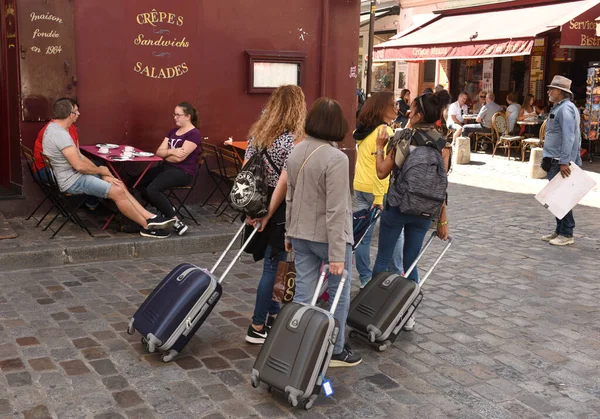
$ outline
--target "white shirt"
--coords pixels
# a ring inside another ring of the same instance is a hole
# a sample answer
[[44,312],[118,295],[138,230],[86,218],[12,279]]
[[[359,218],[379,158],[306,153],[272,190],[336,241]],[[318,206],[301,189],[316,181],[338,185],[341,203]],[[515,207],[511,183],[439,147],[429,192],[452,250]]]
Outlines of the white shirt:
[[463,115],[468,113],[468,109],[466,104],[463,104],[462,107],[459,105],[458,100],[450,105],[448,112],[448,123],[449,125],[455,123],[453,119],[452,120],[452,115],[454,115],[461,125],[464,122]]
[[512,132],[514,128],[517,118],[520,112],[521,107],[518,103],[513,103],[509,105],[507,109],[507,113],[510,112],[510,115],[508,115],[509,125],[509,132]]

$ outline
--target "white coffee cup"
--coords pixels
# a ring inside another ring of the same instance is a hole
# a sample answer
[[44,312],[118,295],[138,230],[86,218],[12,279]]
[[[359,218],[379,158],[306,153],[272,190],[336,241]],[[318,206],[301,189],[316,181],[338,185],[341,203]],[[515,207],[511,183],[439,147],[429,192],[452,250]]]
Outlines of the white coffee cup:
[[99,148],[98,152],[104,154],[108,154],[110,152],[108,147],[107,146],[103,146]]
[[134,150],[135,150],[133,146],[125,146],[124,149],[125,152],[134,152]]
[[133,152],[131,151],[123,151],[121,155],[123,156],[121,157],[128,158],[132,158],[133,156]]

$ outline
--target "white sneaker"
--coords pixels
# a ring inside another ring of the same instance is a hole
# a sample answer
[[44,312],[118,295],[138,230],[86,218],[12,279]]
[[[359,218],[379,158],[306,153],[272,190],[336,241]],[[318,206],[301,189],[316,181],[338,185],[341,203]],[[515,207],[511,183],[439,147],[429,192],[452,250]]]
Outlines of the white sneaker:
[[415,319],[413,314],[404,325],[403,328],[404,331],[411,331],[414,329],[415,323]]
[[558,237],[558,233],[555,232],[551,233],[552,234],[542,236],[541,239],[543,241],[549,242],[554,239]]
[[574,238],[572,237],[567,237],[558,235],[557,237],[549,241],[549,244],[559,246],[564,246],[574,244]]

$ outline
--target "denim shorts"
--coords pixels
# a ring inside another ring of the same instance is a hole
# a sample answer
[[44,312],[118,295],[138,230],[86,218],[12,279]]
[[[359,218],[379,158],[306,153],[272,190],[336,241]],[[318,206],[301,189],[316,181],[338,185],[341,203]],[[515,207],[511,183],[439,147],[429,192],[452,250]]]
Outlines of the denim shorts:
[[84,175],[64,192],[74,195],[90,195],[105,199],[107,198],[112,185],[109,183],[103,180],[97,175]]

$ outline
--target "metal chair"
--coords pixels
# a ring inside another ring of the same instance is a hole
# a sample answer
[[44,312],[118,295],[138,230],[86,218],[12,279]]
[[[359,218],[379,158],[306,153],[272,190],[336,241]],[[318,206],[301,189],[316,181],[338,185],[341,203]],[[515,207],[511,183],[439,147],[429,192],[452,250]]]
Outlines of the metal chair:
[[205,137],[202,145],[203,149],[202,155],[203,165],[206,169],[208,175],[214,184],[214,187],[206,199],[200,206],[202,207],[206,205],[217,191],[221,192],[221,194],[226,195],[226,191],[224,191],[222,186],[225,182],[222,176],[221,163],[221,159],[218,147],[212,144],[208,143],[208,138]]
[[[56,202],[57,209],[57,213],[43,230],[51,229],[53,235],[49,238],[53,239],[60,231],[64,227],[68,221],[71,221],[87,232],[91,237],[95,237],[93,235],[83,221],[76,212],[85,202],[88,196],[84,195],[73,195],[61,192],[59,187],[53,170],[51,161],[46,155],[42,154],[42,156],[45,166],[49,169],[48,172],[49,190],[53,197],[53,201]],[[65,215],[65,219],[56,231],[50,227],[58,217],[61,214]]]
[[[35,158],[32,150],[21,143],[20,145],[22,154],[25,159],[28,170],[34,182],[40,189],[43,193],[44,197],[28,216],[26,217],[26,221],[32,218],[37,221],[36,227],[40,225],[53,208],[57,206],[52,194],[50,190],[50,186],[44,183],[39,176],[36,176],[35,165]],[[38,219],[35,215],[36,213],[47,200],[51,203],[50,208]]]
[[540,128],[539,134],[539,138],[526,138],[522,140],[521,152],[522,156],[522,161],[525,161],[525,154],[527,150],[531,151],[530,150],[535,147],[543,147],[543,142],[545,135],[546,121],[544,121]]
[[[214,213],[219,216],[223,215],[225,211],[228,207],[232,209],[229,199],[229,194],[237,176],[241,169],[242,164],[241,163],[235,152],[220,147],[218,151],[221,159],[221,176],[227,187],[227,191],[224,195],[224,197]],[[223,205],[223,208],[219,214],[219,211]],[[237,218],[237,215],[232,218]]]
[[[195,175],[192,181],[189,185],[184,186],[172,187],[166,191],[168,200],[174,199],[177,203],[178,206],[175,209],[176,214],[184,218],[189,217],[194,223],[198,225],[200,224],[189,210],[185,205],[186,201],[195,187],[198,179],[201,168],[204,162],[203,156],[201,154],[197,162],[198,167]],[[183,193],[183,197],[179,197],[177,193],[179,191]],[[186,214],[185,217],[182,213],[183,210]]]
[[492,123],[492,131],[496,138],[493,150],[492,157],[494,157],[498,148],[502,148],[505,149],[505,155],[507,154],[508,159],[510,160],[511,149],[521,150],[521,142],[524,137],[520,136],[507,135],[509,128],[508,120],[504,112],[498,112],[493,116]]

